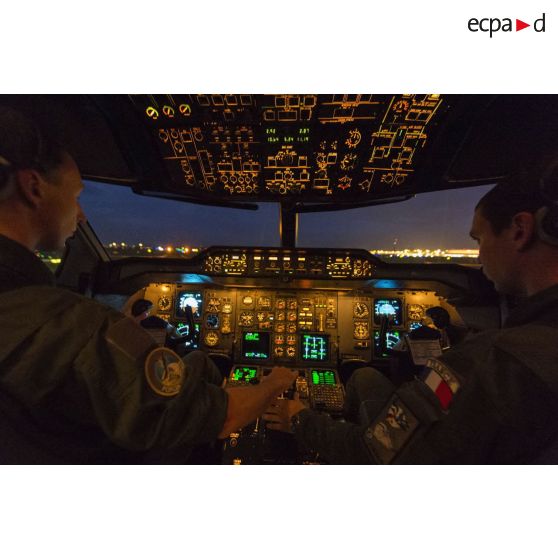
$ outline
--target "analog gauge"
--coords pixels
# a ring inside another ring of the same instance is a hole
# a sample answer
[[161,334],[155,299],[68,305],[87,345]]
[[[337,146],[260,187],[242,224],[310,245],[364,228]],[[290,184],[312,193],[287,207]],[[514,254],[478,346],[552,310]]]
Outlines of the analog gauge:
[[268,297],[259,297],[257,303],[258,307],[263,309],[267,309],[271,307],[271,299]]
[[285,309],[286,305],[286,303],[285,299],[278,298],[276,301],[276,309]]
[[368,305],[362,302],[356,302],[354,305],[354,317],[362,319],[368,317],[369,315],[369,309]]
[[355,321],[353,334],[355,339],[359,339],[360,340],[369,338],[369,328],[367,323],[365,322],[356,322]]
[[207,308],[206,308],[208,312],[217,312],[219,311],[220,303],[220,299],[218,298],[209,298],[208,302],[207,303]]
[[219,318],[217,314],[207,314],[206,317],[206,326],[213,329],[219,327]]
[[290,299],[288,302],[288,309],[292,310],[296,310],[297,306],[297,300],[295,299]]
[[293,322],[297,320],[297,316],[296,312],[292,311],[290,312],[288,312],[288,321]]
[[211,346],[212,347],[216,345],[219,341],[219,336],[216,332],[212,331],[208,332],[207,332],[204,338],[204,341],[207,346]]
[[296,352],[296,351],[295,347],[291,346],[288,346],[287,349],[287,356],[291,358],[295,356]]
[[231,327],[230,316],[226,315],[224,315],[222,320],[222,324],[221,331],[223,334],[227,334],[231,333]]
[[276,320],[279,321],[285,321],[285,312],[281,311],[282,312],[277,312],[276,316]]
[[242,300],[243,305],[247,306],[251,306],[253,303],[253,297],[249,295],[245,296],[244,296]]
[[169,297],[167,296],[163,296],[159,298],[158,304],[158,308],[163,311],[169,310],[171,306],[171,301]]
[[284,356],[284,347],[282,346],[277,346],[274,348],[274,352],[275,356],[280,358]]
[[232,311],[232,304],[229,302],[225,302],[227,303],[224,303],[222,308],[222,312],[226,314],[230,314]]
[[279,333],[284,333],[285,331],[285,324],[283,323],[276,323],[275,326],[275,331]]
[[267,329],[271,329],[272,325],[270,320],[265,320],[267,321],[263,321],[259,322],[259,328],[263,330]]
[[291,333],[296,333],[297,327],[295,323],[289,323],[287,326],[287,332],[293,334]]
[[258,322],[263,322],[267,317],[267,313],[265,312],[257,312],[256,316]]
[[253,325],[254,321],[254,314],[251,312],[241,312],[240,315],[239,319],[239,323],[241,326],[245,326],[245,327]]
[[424,306],[417,304],[410,304],[408,307],[408,316],[410,320],[415,321],[420,321],[424,316],[425,310]]
[[291,346],[296,344],[296,336],[292,335],[288,335],[286,339],[286,341],[287,345]]
[[283,345],[284,343],[284,336],[282,335],[275,335],[275,344],[278,345]]

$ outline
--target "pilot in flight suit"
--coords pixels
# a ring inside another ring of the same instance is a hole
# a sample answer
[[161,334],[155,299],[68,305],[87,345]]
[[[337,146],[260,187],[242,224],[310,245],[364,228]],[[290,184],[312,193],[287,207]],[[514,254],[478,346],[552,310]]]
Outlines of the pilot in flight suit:
[[182,358],[170,349],[159,346],[155,339],[133,319],[85,297],[55,287],[53,276],[33,251],[60,249],[85,218],[78,200],[83,186],[77,165],[62,147],[39,130],[33,122],[12,109],[0,107],[0,309],[0,463],[117,463],[144,462],[143,452],[158,453],[157,462],[165,461],[165,452],[175,462],[179,454],[185,461],[192,447],[222,438],[255,419],[272,400],[292,384],[296,375],[286,368],[275,367],[264,383],[230,392],[220,387],[221,377],[217,368],[204,353],[194,352]]
[[558,266],[558,201],[558,157],[554,154],[544,154],[530,169],[511,176],[486,194],[477,205],[470,235],[479,242],[479,256],[484,272],[499,292],[523,297],[524,301],[511,312],[500,330],[482,332],[428,361],[421,377],[398,388],[373,368],[356,370],[347,385],[347,418],[357,416],[355,422],[336,422],[328,416],[303,407],[300,401],[279,402],[272,406],[264,416],[269,421],[268,428],[293,431],[304,455],[314,452],[329,463],[416,464],[453,463],[457,464],[528,463],[558,463]]
[[[147,356],[158,347],[152,336],[131,319],[116,311],[81,296],[54,287],[54,277],[42,262],[17,242],[0,235],[0,330],[3,338],[0,350],[1,390],[0,429],[14,428],[13,444],[9,452],[4,446],[2,462],[25,463],[124,463],[139,460],[141,450],[182,447],[184,460],[192,446],[215,440],[223,427],[227,405],[227,394],[219,387],[223,379],[217,368],[204,353],[197,351],[184,357],[184,371],[165,385],[155,363],[153,370],[145,370]],[[170,351],[160,356],[168,360],[173,357]],[[167,362],[170,368],[180,363]],[[146,375],[148,381],[137,382]]]
[[348,399],[355,390],[360,401],[360,424],[335,421],[326,415],[307,409],[293,416],[293,432],[305,453],[317,453],[328,462],[352,464],[375,463],[413,464],[534,463],[542,457],[558,435],[558,377],[556,366],[558,359],[558,284],[532,296],[510,314],[502,329],[476,335],[430,362],[422,378],[403,385],[398,389],[374,369],[366,368],[355,371],[347,387]]

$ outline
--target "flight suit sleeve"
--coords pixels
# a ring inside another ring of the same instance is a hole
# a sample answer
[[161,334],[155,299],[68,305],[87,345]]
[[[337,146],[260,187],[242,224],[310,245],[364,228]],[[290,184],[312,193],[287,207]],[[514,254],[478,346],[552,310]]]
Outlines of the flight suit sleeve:
[[[509,458],[504,440],[511,446],[510,422],[494,396],[499,385],[514,385],[508,377],[517,378],[514,391],[525,394],[526,385],[522,383],[520,374],[514,374],[513,363],[505,355],[488,346],[484,351],[476,350],[457,351],[429,362],[423,377],[404,384],[392,393],[388,393],[379,401],[363,401],[360,408],[361,424],[337,422],[326,416],[309,410],[301,412],[295,434],[302,449],[316,451],[330,463],[413,464],[458,464],[504,462]],[[499,375],[506,379],[500,381],[493,379]],[[505,400],[511,401],[509,393]]]
[[205,443],[216,439],[223,426],[227,408],[227,394],[218,384],[220,376],[215,366],[205,354],[200,352],[191,353],[183,361],[183,373],[174,384],[162,385],[152,369],[148,369],[149,355],[158,350],[168,351],[165,358],[171,353],[180,358],[168,349],[159,349],[154,345],[152,337],[130,319],[119,315],[109,318],[93,334],[74,361],[74,368],[78,383],[87,395],[93,415],[92,419],[114,443],[131,450],[139,451],[156,448],[170,448]]
[[305,409],[298,413],[293,427],[295,436],[302,453],[318,454],[319,458],[323,459],[332,464],[367,464],[372,461],[363,441],[363,436],[366,429],[353,423],[336,421],[327,415],[310,409]]

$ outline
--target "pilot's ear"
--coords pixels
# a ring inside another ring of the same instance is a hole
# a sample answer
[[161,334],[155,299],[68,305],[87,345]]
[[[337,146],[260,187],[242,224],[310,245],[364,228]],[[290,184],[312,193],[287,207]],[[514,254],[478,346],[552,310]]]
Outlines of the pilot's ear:
[[44,197],[44,179],[38,171],[32,169],[16,170],[15,176],[18,190],[26,203],[30,206],[35,208],[39,206]]
[[536,238],[536,223],[534,214],[527,212],[521,212],[512,217],[512,239],[516,246],[518,251],[524,251],[528,249]]

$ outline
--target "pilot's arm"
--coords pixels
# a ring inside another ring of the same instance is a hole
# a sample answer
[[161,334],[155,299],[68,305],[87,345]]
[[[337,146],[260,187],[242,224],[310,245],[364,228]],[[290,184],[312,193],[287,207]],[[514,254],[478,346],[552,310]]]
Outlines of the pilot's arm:
[[[129,318],[123,318],[117,313],[111,313],[100,329],[93,331],[91,337],[74,362],[75,374],[89,404],[83,407],[84,419],[96,422],[114,443],[132,450],[144,450],[154,448],[167,448],[205,443],[224,436],[256,419],[273,399],[292,384],[296,375],[285,369],[275,369],[266,381],[259,385],[227,391],[221,388],[221,376],[214,364],[204,352],[194,351],[182,359],[169,349],[157,347],[150,335]],[[89,416],[87,412],[89,406],[94,416]]]
[[224,426],[218,438],[225,438],[231,433],[248,424],[263,414],[270,403],[283,392],[287,390],[294,383],[299,373],[284,367],[274,367],[269,375],[258,385],[242,387],[227,388],[228,402],[227,413]]
[[[551,441],[551,434],[556,431],[558,420],[552,410],[556,404],[556,395],[552,395],[522,363],[497,346],[485,335],[485,346],[477,339],[430,361],[422,378],[393,389],[391,395],[384,391],[386,379],[382,379],[383,400],[363,401],[360,410],[360,424],[338,422],[325,415],[302,407],[293,401],[281,410],[267,415],[268,420],[275,421],[277,428],[285,430],[287,422],[304,452],[316,452],[329,463],[418,464],[530,463]],[[380,374],[373,369],[361,369],[354,374]]]
[[[4,297],[2,319],[13,324],[0,347],[0,361],[3,365],[2,390],[29,410],[42,427],[78,436],[80,432],[91,432],[92,439],[101,434],[114,444],[132,451],[186,447],[213,441],[219,436],[254,420],[271,400],[294,381],[290,372],[273,372],[266,385],[249,387],[233,395],[221,388],[222,377],[214,363],[202,351],[194,351],[182,359],[170,349],[159,347],[151,335],[131,318],[87,298],[51,287],[30,287],[18,290],[18,296]],[[34,312],[23,315],[23,310],[33,307]]]

